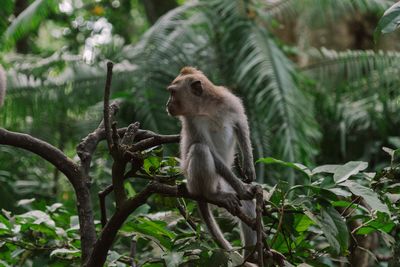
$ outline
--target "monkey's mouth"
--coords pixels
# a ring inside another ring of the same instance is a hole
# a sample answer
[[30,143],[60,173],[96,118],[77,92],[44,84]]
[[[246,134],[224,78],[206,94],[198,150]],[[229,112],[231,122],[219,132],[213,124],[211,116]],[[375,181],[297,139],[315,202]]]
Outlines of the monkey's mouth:
[[170,107],[167,103],[166,110],[169,116],[176,116],[176,115],[172,107]]

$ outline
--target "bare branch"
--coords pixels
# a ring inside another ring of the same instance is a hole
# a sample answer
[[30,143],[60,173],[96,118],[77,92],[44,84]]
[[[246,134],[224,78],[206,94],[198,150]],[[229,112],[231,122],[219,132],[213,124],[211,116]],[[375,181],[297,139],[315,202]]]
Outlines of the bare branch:
[[[81,161],[81,169],[84,174],[88,177],[92,156],[96,149],[99,142],[105,138],[104,121],[103,119],[98,127],[94,131],[84,138],[80,142],[76,149],[79,157]],[[110,110],[111,114],[115,115],[119,108],[119,103],[113,102],[110,106]]]
[[0,128],[0,144],[16,147],[22,148],[31,152],[41,157],[52,164],[65,175],[74,187],[80,186],[80,174],[78,165],[76,164],[61,151],[57,148],[48,143],[27,134],[12,132],[7,130],[3,128]]
[[145,189],[135,196],[127,201],[124,201],[120,207],[116,211],[105,226],[95,244],[91,255],[89,260],[84,266],[90,267],[94,267],[103,266],[107,256],[107,254],[113,242],[118,231],[128,216],[137,208],[145,203],[150,195],[152,194],[151,189],[151,185],[148,185]]
[[257,241],[256,245],[258,253],[258,265],[259,267],[263,267],[264,266],[263,257],[264,257],[263,252],[264,251],[263,244],[263,232],[264,234],[262,221],[263,205],[263,191],[261,187],[262,186],[256,186],[256,195],[255,193],[256,199],[256,225],[257,231],[256,229],[257,235]]
[[136,267],[135,259],[136,255],[136,248],[137,246],[136,237],[134,234],[131,238],[131,240],[130,255],[129,255],[131,259],[131,267]]
[[185,208],[181,202],[179,198],[177,200],[177,207],[180,213],[192,229],[192,230],[197,231],[196,225],[194,221],[190,218],[188,213],[187,212]]
[[159,135],[154,135],[150,137],[145,139],[144,139],[133,145],[131,151],[133,152],[137,151],[141,151],[163,144],[172,143],[176,143],[177,141],[177,137],[176,135],[172,135],[168,136],[168,135],[163,136]]
[[104,122],[104,126],[106,135],[106,139],[108,144],[109,151],[111,152],[113,148],[113,142],[111,134],[110,112],[110,109],[109,102],[111,86],[112,76],[113,63],[108,61],[107,66],[107,77],[105,86],[104,97],[104,108],[103,112],[104,118],[103,117]]
[[90,193],[78,165],[76,164],[61,151],[50,144],[41,140],[26,134],[13,132],[0,128],[0,144],[21,148],[29,151],[41,157],[53,165],[66,176],[72,185],[76,194],[78,215],[79,219],[82,250],[82,262],[84,262],[89,256],[94,245],[96,238],[92,206],[91,202]]
[[[98,238],[94,247],[93,252],[86,266],[88,267],[103,266],[106,259],[107,253],[111,246],[118,231],[128,216],[141,205],[145,204],[148,198],[155,193],[171,197],[182,197],[198,201],[206,201],[205,199],[199,196],[192,196],[187,190],[186,185],[182,184],[182,185],[175,186],[163,184],[156,182],[152,182],[142,191],[134,197],[122,202],[120,206],[115,213],[110,219],[101,233],[99,238]],[[228,205],[224,202],[210,201],[208,202],[227,209],[230,213],[239,218],[253,229],[256,230],[256,224],[255,220],[249,217],[238,209],[232,210],[228,210]]]

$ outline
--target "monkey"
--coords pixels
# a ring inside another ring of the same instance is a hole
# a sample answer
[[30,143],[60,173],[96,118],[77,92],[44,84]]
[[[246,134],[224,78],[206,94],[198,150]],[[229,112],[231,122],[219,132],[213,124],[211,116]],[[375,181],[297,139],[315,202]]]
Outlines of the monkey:
[[[166,105],[166,109],[169,115],[180,119],[182,125],[180,147],[181,169],[187,181],[187,188],[189,193],[203,197],[207,200],[225,201],[229,209],[235,210],[238,206],[248,216],[255,218],[255,205],[252,199],[254,186],[248,184],[255,180],[255,174],[248,122],[241,99],[236,96],[228,89],[222,86],[216,86],[199,70],[193,67],[184,67],[179,74],[167,88],[170,95]],[[227,250],[232,250],[232,246],[225,238],[214,218],[207,203],[199,201],[198,206],[200,214],[209,231],[219,246]],[[244,257],[250,253],[248,248],[256,245],[256,232],[241,221],[241,235],[245,250]],[[236,143],[239,147],[242,154],[245,183],[240,180],[231,170],[234,160]]]
[[4,103],[4,102],[6,91],[6,75],[4,70],[1,64],[0,67],[0,108]]

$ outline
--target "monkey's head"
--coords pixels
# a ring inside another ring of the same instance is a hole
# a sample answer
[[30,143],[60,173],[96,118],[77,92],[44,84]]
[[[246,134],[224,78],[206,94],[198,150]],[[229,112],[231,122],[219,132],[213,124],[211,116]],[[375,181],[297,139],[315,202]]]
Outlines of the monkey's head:
[[167,104],[167,112],[172,116],[188,116],[200,114],[204,105],[205,101],[211,97],[213,93],[213,85],[202,72],[192,67],[184,67],[179,74],[167,88],[170,94]]

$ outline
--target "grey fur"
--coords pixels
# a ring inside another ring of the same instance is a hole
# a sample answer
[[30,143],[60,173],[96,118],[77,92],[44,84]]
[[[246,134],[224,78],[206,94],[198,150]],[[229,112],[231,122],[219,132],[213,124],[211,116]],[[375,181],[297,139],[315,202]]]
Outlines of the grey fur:
[[[187,186],[190,193],[202,196],[206,199],[224,201],[232,211],[240,206],[244,213],[255,218],[255,205],[252,199],[253,195],[252,186],[242,182],[231,170],[234,160],[237,142],[242,153],[244,171],[246,182],[254,181],[255,174],[248,122],[241,100],[224,87],[214,85],[204,74],[192,67],[185,67],[177,78],[167,88],[171,95],[167,103],[167,110],[170,115],[179,117],[182,125],[180,149],[181,155],[181,168],[187,180]],[[225,238],[214,218],[207,203],[200,202],[198,207],[202,217],[209,231],[218,244],[227,250],[231,250],[232,246]],[[242,223],[242,240],[245,247],[253,247],[256,243],[256,232]],[[192,84],[201,85],[201,88],[196,88],[202,94],[193,92]]]

